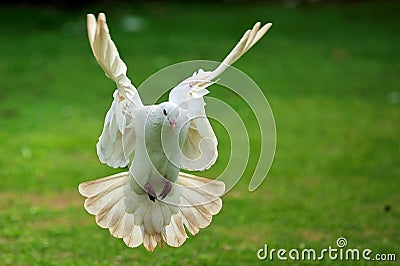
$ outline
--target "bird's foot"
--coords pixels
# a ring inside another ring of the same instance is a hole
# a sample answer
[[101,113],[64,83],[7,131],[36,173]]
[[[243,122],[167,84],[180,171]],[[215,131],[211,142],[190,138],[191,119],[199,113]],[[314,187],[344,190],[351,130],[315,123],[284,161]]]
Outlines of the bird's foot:
[[162,199],[164,199],[171,190],[172,188],[171,182],[167,181],[166,181],[162,191],[159,196]]
[[148,195],[150,200],[154,202],[156,201],[154,200],[158,198],[157,197],[156,193],[153,188],[149,183],[146,183],[144,186],[144,188],[146,191]]

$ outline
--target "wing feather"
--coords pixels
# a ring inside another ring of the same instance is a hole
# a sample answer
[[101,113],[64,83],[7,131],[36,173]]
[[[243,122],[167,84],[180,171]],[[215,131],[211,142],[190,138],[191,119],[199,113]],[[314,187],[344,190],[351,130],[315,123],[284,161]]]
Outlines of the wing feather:
[[205,102],[203,97],[210,92],[206,88],[214,83],[216,78],[220,75],[231,65],[235,62],[255,44],[260,40],[273,24],[268,23],[261,27],[261,22],[257,22],[252,29],[247,30],[239,41],[231,51],[214,71],[204,71],[200,69],[191,76],[172,89],[169,95],[169,101],[173,102],[186,112],[186,117],[189,127],[185,141],[182,149],[183,157],[181,167],[187,170],[192,170],[201,171],[209,168],[214,164],[218,156],[217,149],[217,139],[209,121],[206,116],[205,109]]
[[115,168],[120,167],[125,167],[129,162],[129,158],[135,148],[135,131],[133,125],[134,118],[133,116],[135,108],[141,108],[143,104],[136,89],[132,84],[126,74],[127,70],[126,64],[121,59],[116,46],[110,36],[104,13],[100,13],[97,18],[92,14],[87,14],[87,26],[89,43],[95,58],[107,77],[116,83],[117,89],[113,94],[114,99],[110,108],[106,116],[102,133],[97,144],[97,151],[100,161]]

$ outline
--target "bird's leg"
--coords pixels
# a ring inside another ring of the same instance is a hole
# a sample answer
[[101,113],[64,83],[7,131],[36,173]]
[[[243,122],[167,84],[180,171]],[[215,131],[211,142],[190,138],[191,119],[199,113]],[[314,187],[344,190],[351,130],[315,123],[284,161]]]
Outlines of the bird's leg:
[[146,183],[144,186],[144,188],[148,194],[150,200],[154,202],[156,201],[154,200],[158,198],[157,197],[156,192],[155,192],[153,187],[149,184],[151,183]]
[[159,196],[162,199],[164,199],[171,190],[172,188],[171,182],[167,180],[166,180],[162,191]]

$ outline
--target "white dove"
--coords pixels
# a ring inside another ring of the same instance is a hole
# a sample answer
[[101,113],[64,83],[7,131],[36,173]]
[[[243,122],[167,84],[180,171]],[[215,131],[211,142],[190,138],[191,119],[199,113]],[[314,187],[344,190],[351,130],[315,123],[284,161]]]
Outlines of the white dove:
[[173,247],[180,247],[188,237],[186,230],[194,235],[211,223],[212,216],[218,213],[222,207],[222,197],[226,185],[221,181],[204,178],[181,172],[180,168],[188,170],[202,171],[214,164],[217,158],[217,139],[205,114],[205,104],[203,96],[210,92],[206,88],[214,83],[215,79],[246,52],[265,34],[272,24],[261,25],[258,21],[252,29],[247,31],[231,52],[213,72],[200,70],[171,90],[168,101],[157,105],[144,106],[137,91],[126,74],[127,67],[120,57],[115,45],[110,37],[105,14],[99,13],[97,21],[93,14],[87,14],[88,39],[95,58],[107,77],[115,82],[117,87],[113,95],[114,99],[106,116],[103,130],[97,145],[97,153],[101,162],[115,168],[127,166],[132,156],[134,157],[129,171],[79,184],[79,191],[86,199],[84,205],[85,209],[96,218],[96,223],[103,228],[108,228],[113,237],[122,238],[127,246],[136,247],[143,244],[147,250],[152,251],[164,242]]

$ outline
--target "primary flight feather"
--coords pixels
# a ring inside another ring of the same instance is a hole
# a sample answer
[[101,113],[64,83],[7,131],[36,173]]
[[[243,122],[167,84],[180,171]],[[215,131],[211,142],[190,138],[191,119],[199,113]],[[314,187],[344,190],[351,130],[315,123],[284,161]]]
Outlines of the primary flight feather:
[[85,182],[79,185],[79,192],[86,197],[84,207],[91,214],[95,215],[97,224],[103,228],[108,228],[111,234],[118,238],[122,238],[127,246],[136,247],[142,245],[150,251],[163,242],[174,247],[182,246],[188,236],[186,230],[194,235],[211,223],[212,216],[218,213],[222,207],[221,197],[225,190],[225,184],[221,181],[204,178],[181,172],[180,168],[199,172],[213,166],[217,158],[217,139],[206,116],[204,96],[210,92],[206,88],[214,83],[216,78],[253,46],[268,30],[272,24],[261,25],[258,21],[252,29],[247,31],[221,64],[213,71],[199,70],[171,90],[168,101],[157,105],[143,105],[137,90],[126,75],[127,67],[120,57],[117,49],[110,36],[105,14],[99,13],[97,20],[93,14],[87,14],[88,39],[94,56],[108,78],[115,82],[117,87],[113,95],[113,101],[106,115],[103,130],[96,145],[98,157],[101,162],[115,168],[128,166],[134,153],[133,160],[128,171],[107,177]]

